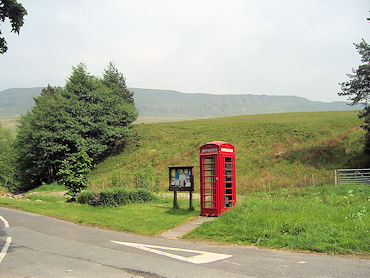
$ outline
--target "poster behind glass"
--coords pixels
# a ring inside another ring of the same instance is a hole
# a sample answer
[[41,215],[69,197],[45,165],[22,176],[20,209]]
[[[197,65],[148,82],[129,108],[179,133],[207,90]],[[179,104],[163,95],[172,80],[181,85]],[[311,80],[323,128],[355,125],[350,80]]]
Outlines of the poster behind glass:
[[188,166],[184,167],[181,166],[177,167],[169,167],[169,190],[189,191],[193,191],[193,166]]

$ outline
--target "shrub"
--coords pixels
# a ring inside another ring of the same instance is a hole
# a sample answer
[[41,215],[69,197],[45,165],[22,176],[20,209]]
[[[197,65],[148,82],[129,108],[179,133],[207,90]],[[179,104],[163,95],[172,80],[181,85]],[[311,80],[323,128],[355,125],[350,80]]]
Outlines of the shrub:
[[115,189],[114,195],[114,199],[117,205],[125,205],[129,203],[130,201],[130,195],[129,191],[125,188],[117,188],[119,189]]
[[87,191],[83,191],[77,195],[77,202],[83,204],[92,204],[96,198],[96,194],[92,191],[90,190],[85,190]]
[[137,188],[139,189],[134,189],[130,190],[129,194],[130,198],[130,201],[134,203],[139,203],[153,201],[155,197],[149,190],[141,188]]
[[113,188],[105,189],[101,191],[97,194],[90,190],[83,191],[77,195],[77,202],[84,204],[89,204],[95,206],[102,206],[106,207],[113,206],[125,205],[131,203],[140,203],[147,202],[155,200],[155,196],[148,190],[144,189],[131,189],[129,190],[123,187],[119,188]]
[[114,197],[115,195],[115,189],[109,188],[110,189],[105,189],[100,192],[99,195],[99,205],[107,207],[110,206],[116,206],[118,205]]
[[70,201],[75,201],[77,194],[87,187],[89,183],[89,178],[88,176],[90,171],[92,159],[88,155],[86,151],[85,142],[81,137],[77,141],[77,152],[71,154],[63,161],[58,174],[60,176],[60,180],[65,186],[68,191],[66,195],[70,196]]

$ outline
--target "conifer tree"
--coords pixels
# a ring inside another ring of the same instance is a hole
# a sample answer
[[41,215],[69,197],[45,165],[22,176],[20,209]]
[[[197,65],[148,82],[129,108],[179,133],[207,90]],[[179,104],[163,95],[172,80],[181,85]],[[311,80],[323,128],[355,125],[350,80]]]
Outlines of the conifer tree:
[[363,39],[360,43],[354,44],[356,49],[361,56],[362,63],[356,70],[354,69],[352,70],[352,74],[347,74],[349,81],[344,82],[340,83],[342,91],[343,92],[337,93],[341,96],[347,96],[349,101],[351,101],[351,105],[362,104],[364,105],[364,109],[360,112],[359,117],[364,119],[364,124],[361,126],[366,130],[365,139],[364,151],[370,154],[370,108],[369,104],[370,100],[370,45],[365,42]]

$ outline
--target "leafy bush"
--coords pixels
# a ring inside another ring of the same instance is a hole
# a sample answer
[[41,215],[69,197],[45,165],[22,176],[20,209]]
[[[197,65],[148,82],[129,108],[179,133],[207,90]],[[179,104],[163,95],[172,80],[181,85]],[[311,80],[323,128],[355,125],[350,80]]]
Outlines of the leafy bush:
[[130,201],[130,192],[125,188],[116,188],[114,194],[114,199],[117,205],[125,205],[129,203]]
[[60,181],[64,184],[68,191],[66,194],[70,196],[70,201],[75,201],[77,194],[87,187],[89,183],[89,179],[88,176],[90,171],[92,159],[88,155],[86,151],[85,142],[81,137],[77,142],[77,152],[70,154],[63,162],[58,174],[60,177]]
[[114,197],[115,193],[115,189],[113,189],[109,188],[109,189],[102,190],[99,194],[99,205],[108,207],[109,206],[116,206],[118,205]]
[[153,201],[155,197],[154,196],[150,191],[142,188],[137,188],[139,189],[134,189],[130,190],[129,195],[130,201],[134,203],[139,203]]
[[96,194],[94,192],[90,190],[80,192],[77,196],[77,202],[83,204],[92,204],[96,198]]
[[82,192],[77,195],[77,202],[84,204],[89,204],[95,206],[102,206],[106,207],[124,205],[131,203],[140,203],[152,201],[156,198],[149,190],[143,189],[127,189],[122,187],[120,188],[113,188],[105,189],[99,192],[100,193],[95,193],[91,190],[87,190]]

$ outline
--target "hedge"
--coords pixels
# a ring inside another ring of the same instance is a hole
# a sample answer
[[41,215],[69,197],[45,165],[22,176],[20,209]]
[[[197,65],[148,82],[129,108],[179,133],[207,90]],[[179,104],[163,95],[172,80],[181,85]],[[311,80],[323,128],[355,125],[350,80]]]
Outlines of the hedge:
[[77,195],[77,201],[82,204],[89,204],[95,206],[102,206],[106,207],[113,206],[125,205],[131,203],[136,203],[149,202],[155,200],[155,196],[149,190],[140,188],[135,189],[117,188],[109,188],[96,193],[90,190],[83,191]]

